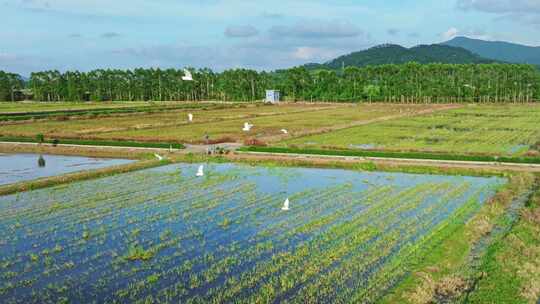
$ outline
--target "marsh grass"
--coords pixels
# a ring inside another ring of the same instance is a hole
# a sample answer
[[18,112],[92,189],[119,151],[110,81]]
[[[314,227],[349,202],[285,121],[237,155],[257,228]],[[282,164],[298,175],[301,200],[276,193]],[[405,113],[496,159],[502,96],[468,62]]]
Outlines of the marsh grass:
[[506,234],[492,245],[481,262],[480,270],[485,274],[478,282],[476,289],[468,296],[468,303],[475,303],[498,302],[505,303],[527,303],[536,304],[540,296],[540,212],[540,190],[538,182],[539,176],[537,176],[537,182],[535,186],[535,191],[528,201],[526,207],[521,210],[519,219]]
[[[445,241],[412,270],[416,273],[406,279],[392,292],[384,298],[383,303],[392,303],[396,302],[409,303],[428,303],[460,301],[464,299],[477,298],[480,303],[495,301],[496,297],[478,294],[476,285],[484,280],[486,269],[482,266],[477,265],[476,261],[486,259],[491,260],[492,252],[505,234],[493,234],[497,238],[486,243],[481,242],[484,238],[491,237],[495,229],[509,229],[513,223],[505,218],[507,211],[516,200],[522,200],[523,194],[527,195],[534,185],[534,174],[515,174],[510,176],[510,182],[503,187],[482,207],[478,213],[463,225],[454,227],[451,233]],[[516,291],[515,286],[508,289]]]

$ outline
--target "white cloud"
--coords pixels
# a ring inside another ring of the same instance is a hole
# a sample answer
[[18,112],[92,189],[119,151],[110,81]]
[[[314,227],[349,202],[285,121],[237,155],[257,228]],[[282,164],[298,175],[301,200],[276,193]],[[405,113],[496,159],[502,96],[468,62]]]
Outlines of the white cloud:
[[292,54],[292,58],[308,61],[325,61],[336,57],[341,54],[338,50],[334,49],[330,49],[317,47],[309,47],[303,46],[305,47],[299,47],[294,50]]
[[441,34],[441,37],[445,40],[449,40],[454,38],[459,35],[459,30],[453,26],[446,31]]
[[505,40],[505,37],[499,33],[491,34],[482,29],[476,28],[468,28],[460,30],[452,26],[451,28],[444,32],[440,34],[441,38],[445,41],[450,40],[458,36],[463,36],[475,39],[488,40]]

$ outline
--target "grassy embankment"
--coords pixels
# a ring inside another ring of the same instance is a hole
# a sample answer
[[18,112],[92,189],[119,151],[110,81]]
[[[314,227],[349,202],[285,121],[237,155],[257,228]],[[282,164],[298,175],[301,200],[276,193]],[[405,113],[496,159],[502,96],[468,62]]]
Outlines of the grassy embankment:
[[[485,291],[482,295],[482,286],[494,278],[489,278],[489,271],[486,277],[486,265],[478,265],[478,260],[493,261],[492,252],[499,246],[506,243],[504,235],[499,232],[511,229],[514,222],[513,215],[523,209],[522,205],[530,196],[535,187],[533,174],[519,174],[511,176],[507,185],[498,191],[495,197],[485,204],[473,218],[466,222],[453,222],[445,231],[445,237],[425,255],[417,257],[409,275],[380,302],[385,303],[418,303],[461,302],[473,299],[479,303],[504,303],[494,300],[491,290],[500,288],[492,285],[490,291]],[[508,262],[516,265],[523,261],[523,257],[513,256]],[[519,288],[515,286],[507,286],[507,294],[519,293]]]
[[58,144],[70,145],[93,146],[123,147],[143,148],[174,149],[185,149],[184,145],[176,143],[160,143],[146,142],[124,141],[91,140],[79,139],[68,139],[54,140],[48,139],[41,141],[37,138],[19,137],[4,137],[0,136],[0,142],[11,142],[15,143],[19,142],[26,143],[35,143]]
[[537,183],[536,191],[527,204],[519,213],[519,219],[504,236],[497,241],[489,248],[488,252],[481,261],[480,269],[485,275],[477,284],[476,289],[467,297],[466,302],[471,303],[525,303],[536,304],[540,299],[540,188]]
[[266,147],[258,147],[252,146],[239,149],[240,152],[253,152],[270,153],[293,154],[318,155],[323,156],[340,156],[361,157],[384,158],[411,159],[461,161],[488,162],[514,163],[529,164],[540,164],[540,157],[503,157],[483,155],[460,155],[444,153],[410,152],[373,151],[343,150],[306,149],[298,148]]

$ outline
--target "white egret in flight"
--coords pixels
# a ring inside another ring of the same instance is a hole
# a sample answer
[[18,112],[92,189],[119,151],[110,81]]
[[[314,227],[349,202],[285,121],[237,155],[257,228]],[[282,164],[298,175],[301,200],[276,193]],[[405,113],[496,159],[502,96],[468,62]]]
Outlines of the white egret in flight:
[[193,81],[193,79],[192,75],[190,71],[186,69],[183,69],[184,73],[184,77],[183,75],[182,80],[187,81]]

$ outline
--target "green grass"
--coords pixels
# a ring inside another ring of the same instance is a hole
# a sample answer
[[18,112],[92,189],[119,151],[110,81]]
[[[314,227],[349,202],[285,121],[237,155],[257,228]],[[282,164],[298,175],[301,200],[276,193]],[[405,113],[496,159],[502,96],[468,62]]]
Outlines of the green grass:
[[[176,143],[158,143],[146,142],[124,141],[91,140],[77,139],[62,139],[58,140],[57,144],[76,145],[99,146],[124,147],[149,148],[158,148],[167,149],[172,147],[174,149],[183,149],[186,147],[184,145]],[[37,138],[19,137],[0,137],[0,141],[7,142],[16,142],[37,143],[39,142]],[[54,139],[47,139],[42,142],[52,144],[56,143]]]
[[[509,184],[500,189],[497,195],[485,205],[481,209],[474,217],[463,225],[459,223],[452,223],[447,230],[447,237],[437,246],[433,247],[431,251],[420,259],[411,270],[410,275],[393,289],[380,303],[437,303],[441,302],[456,303],[468,302],[477,303],[524,303],[517,301],[504,301],[509,297],[499,297],[498,292],[513,294],[519,293],[520,287],[515,284],[516,279],[508,276],[508,281],[504,280],[498,281],[497,274],[492,275],[489,271],[497,272],[505,268],[504,265],[497,265],[493,270],[483,265],[480,269],[476,268],[473,256],[478,256],[485,261],[493,261],[493,253],[500,245],[507,242],[503,235],[496,236],[495,242],[486,249],[473,252],[474,248],[486,238],[490,237],[496,225],[508,227],[512,223],[505,220],[507,216],[509,206],[525,192],[530,191],[534,187],[534,176],[527,174],[511,176]],[[480,286],[486,285],[485,277],[489,280],[494,280],[499,283],[485,286],[485,290],[481,293],[482,288],[474,290],[474,282],[480,279]],[[521,263],[528,258],[513,256],[507,262],[517,264]]]
[[488,254],[484,258],[480,270],[486,274],[479,282],[477,288],[467,299],[467,303],[529,303],[536,304],[540,297],[540,188],[531,199],[529,206],[521,212],[521,216],[519,220],[506,236],[489,248]]
[[400,151],[410,151],[455,154],[479,154],[497,156],[524,156],[528,154],[539,154],[540,134],[540,105],[475,105],[453,110],[437,112],[430,115],[409,117],[365,125],[322,134],[284,140],[278,145],[291,147],[334,150],[338,149]]
[[305,149],[299,148],[267,147],[256,147],[252,146],[239,149],[238,151],[251,152],[277,153],[294,154],[318,155],[325,156],[341,156],[362,157],[385,158],[410,159],[440,160],[457,161],[495,162],[534,164],[540,164],[540,157],[501,157],[493,156],[471,155],[461,155],[441,153],[413,152],[370,151],[346,150]]

